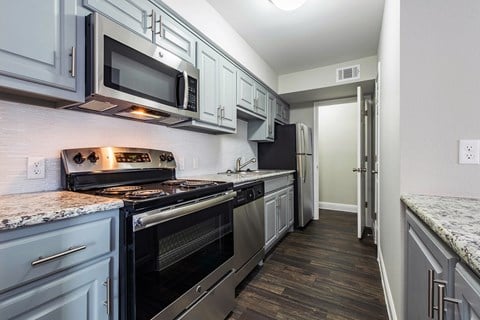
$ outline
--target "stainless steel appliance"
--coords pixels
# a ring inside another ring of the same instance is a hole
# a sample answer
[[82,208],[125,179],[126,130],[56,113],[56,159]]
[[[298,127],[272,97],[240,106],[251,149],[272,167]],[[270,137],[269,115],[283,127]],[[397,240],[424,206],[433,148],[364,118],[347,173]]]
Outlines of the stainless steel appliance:
[[262,262],[264,255],[265,233],[264,210],[264,185],[263,181],[255,181],[237,185],[234,188],[237,194],[234,204],[234,256],[235,282],[237,286],[257,265]]
[[233,266],[234,246],[233,223],[233,202],[236,194],[231,183],[208,181],[176,179],[174,155],[168,151],[134,148],[103,147],[62,150],[62,181],[65,189],[121,199],[125,202],[120,215],[120,315],[124,320],[163,319],[224,319],[234,306],[234,273]]
[[295,225],[298,227],[304,227],[313,217],[314,204],[313,191],[313,160],[312,151],[313,147],[312,136],[312,130],[303,123],[286,125],[275,125],[275,141],[272,143],[258,143],[258,150],[259,169],[287,169],[296,170],[296,176],[295,195],[294,199],[295,205]]
[[140,36],[97,13],[94,13],[86,17],[86,103],[68,108],[83,111],[91,112],[160,124],[173,124],[184,121],[190,118],[199,118],[198,94],[199,86],[198,81],[200,72],[194,66]]

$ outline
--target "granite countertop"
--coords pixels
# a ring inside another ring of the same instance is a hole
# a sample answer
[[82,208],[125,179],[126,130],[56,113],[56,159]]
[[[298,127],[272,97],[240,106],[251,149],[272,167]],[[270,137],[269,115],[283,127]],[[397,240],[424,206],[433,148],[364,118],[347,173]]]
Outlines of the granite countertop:
[[408,194],[401,197],[402,201],[422,220],[449,246],[454,250],[457,255],[480,277],[480,199],[463,198],[439,196],[415,195]]
[[265,179],[277,177],[284,175],[295,173],[295,170],[257,170],[243,173],[218,173],[187,177],[190,179],[220,181],[231,182],[236,184],[249,181]]
[[34,225],[83,215],[100,211],[104,211],[123,207],[123,201],[116,199],[107,198],[75,192],[63,191],[53,191],[51,192],[46,192],[6,195],[0,196],[0,231],[14,229],[20,227]]

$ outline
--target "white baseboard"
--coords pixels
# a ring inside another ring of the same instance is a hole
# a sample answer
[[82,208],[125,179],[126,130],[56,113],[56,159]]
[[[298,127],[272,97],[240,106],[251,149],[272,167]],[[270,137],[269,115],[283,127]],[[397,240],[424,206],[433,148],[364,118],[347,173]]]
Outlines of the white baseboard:
[[390,320],[398,320],[394,305],[393,298],[387,276],[383,258],[382,252],[380,248],[378,248],[378,255],[377,259],[379,266],[382,284],[384,293],[388,316]]
[[348,212],[355,213],[357,212],[357,206],[355,205],[337,203],[325,202],[320,202],[322,201],[318,202],[318,208],[320,209],[324,209],[331,210]]

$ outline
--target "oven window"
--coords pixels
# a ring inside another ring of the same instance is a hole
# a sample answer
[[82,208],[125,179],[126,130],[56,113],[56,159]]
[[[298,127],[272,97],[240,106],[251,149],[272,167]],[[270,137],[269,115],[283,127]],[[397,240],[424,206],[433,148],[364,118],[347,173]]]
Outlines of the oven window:
[[207,276],[226,261],[233,256],[233,232],[232,205],[230,201],[204,210],[135,232],[135,296],[136,319],[150,319]]
[[177,98],[177,83],[183,83],[178,79],[183,75],[176,70],[165,65],[154,59],[145,55],[104,35],[104,85],[113,89],[175,107],[179,105]]

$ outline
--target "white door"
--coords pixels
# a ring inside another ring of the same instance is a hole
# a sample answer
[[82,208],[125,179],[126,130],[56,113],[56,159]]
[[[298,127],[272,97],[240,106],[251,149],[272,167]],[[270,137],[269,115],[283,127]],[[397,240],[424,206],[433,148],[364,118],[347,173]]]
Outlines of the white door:
[[366,224],[365,209],[365,174],[366,170],[365,165],[365,109],[362,89],[359,85],[357,88],[357,167],[352,170],[357,173],[357,237],[361,240],[364,230]]

